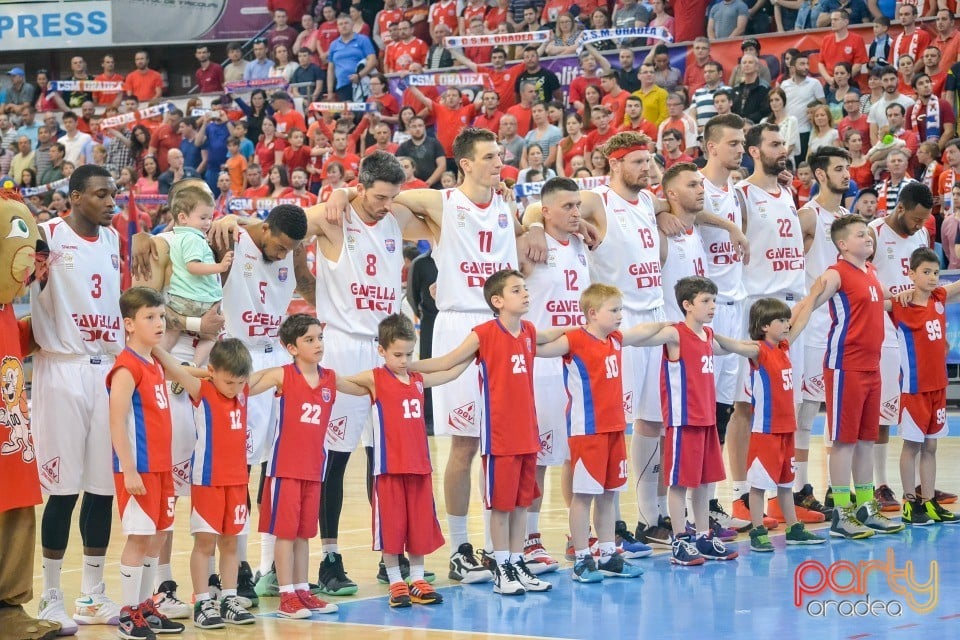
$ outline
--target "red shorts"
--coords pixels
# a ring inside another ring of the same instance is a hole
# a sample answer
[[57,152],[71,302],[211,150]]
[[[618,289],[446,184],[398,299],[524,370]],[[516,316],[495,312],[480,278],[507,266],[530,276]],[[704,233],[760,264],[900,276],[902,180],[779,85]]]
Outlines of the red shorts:
[[259,532],[271,534],[282,540],[309,539],[317,536],[319,524],[319,507],[321,487],[321,482],[289,478],[271,477],[267,476],[265,481],[262,499],[260,506]]
[[666,486],[676,486],[688,488],[694,488],[710,483],[725,480],[725,475],[719,437],[716,425],[709,426],[694,426],[666,427],[664,450],[664,464],[663,475]]
[[940,438],[948,434],[946,415],[946,389],[941,389],[936,391],[922,392],[915,394],[900,394],[900,418],[901,434],[904,440],[915,442],[921,442],[928,438]]
[[245,528],[249,515],[247,505],[247,485],[213,486],[191,485],[191,534],[204,533],[232,536],[238,535]]
[[536,471],[537,453],[518,455],[482,455],[484,482],[484,504],[487,509],[509,512],[518,508],[527,508],[541,494],[536,481]]
[[794,432],[782,433],[761,433],[751,432],[747,458],[747,473],[746,478],[750,487],[768,491],[776,491],[778,487],[793,486],[795,457]]
[[373,550],[391,554],[427,555],[443,546],[445,542],[436,515],[431,474],[384,474],[373,477],[373,499],[372,510]]
[[871,371],[849,371],[824,368],[824,380],[827,411],[827,425],[831,442],[853,444],[859,441],[875,442],[878,436],[880,416],[881,392],[881,376],[879,370]]
[[616,431],[594,434],[568,437],[571,467],[573,475],[573,492],[579,494],[599,495],[607,491],[622,491],[627,485],[627,464],[624,431]]
[[140,477],[147,492],[143,495],[133,496],[125,489],[123,473],[114,473],[114,479],[118,508],[121,517],[122,529],[125,535],[152,535],[172,528],[176,503],[172,471],[140,473]]

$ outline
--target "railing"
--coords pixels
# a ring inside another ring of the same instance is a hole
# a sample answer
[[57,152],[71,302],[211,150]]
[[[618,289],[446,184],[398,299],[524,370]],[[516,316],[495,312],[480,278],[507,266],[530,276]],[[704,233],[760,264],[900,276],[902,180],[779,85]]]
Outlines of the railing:
[[[260,31],[251,37],[241,45],[242,57],[245,57],[252,49],[252,45],[253,41],[261,37],[275,25],[275,22],[271,21],[264,26]],[[187,93],[188,96],[196,93],[199,89],[199,85],[194,84]],[[229,58],[220,63],[222,68],[226,68],[231,62]]]

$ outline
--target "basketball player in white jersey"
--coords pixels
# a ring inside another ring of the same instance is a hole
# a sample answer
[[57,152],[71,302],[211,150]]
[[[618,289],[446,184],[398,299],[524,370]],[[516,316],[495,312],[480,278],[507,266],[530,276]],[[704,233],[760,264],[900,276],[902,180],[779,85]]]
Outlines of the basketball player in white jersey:
[[[755,172],[746,180],[737,185],[737,195],[743,202],[743,227],[754,258],[743,266],[743,278],[747,295],[743,309],[749,309],[758,298],[775,297],[792,306],[804,297],[806,290],[802,233],[792,195],[778,183],[778,176],[786,169],[787,151],[783,137],[775,124],[766,123],[751,127],[745,137],[746,150],[754,160]],[[746,359],[740,359],[734,413],[728,426],[727,439],[728,457],[734,493],[733,517],[750,521],[746,480],[746,460],[749,441],[749,421],[752,409],[747,391],[749,364]],[[802,358],[794,358],[793,363],[795,379],[802,379]],[[802,336],[790,347],[803,354]],[[775,519],[765,518],[764,523],[768,528],[778,526]],[[800,390],[798,385],[795,389],[796,401],[800,402]]]
[[[76,168],[69,181],[72,215],[39,224],[41,238],[50,247],[45,269],[30,289],[32,333],[39,349],[34,358],[32,407],[35,445],[42,486],[48,497],[41,525],[43,587],[38,618],[61,623],[61,635],[74,634],[78,624],[119,624],[120,608],[105,595],[103,571],[111,527],[114,489],[107,391],[104,382],[116,356],[123,350],[125,337],[119,310],[120,282],[119,237],[111,225],[117,188],[111,174],[100,166],[88,165]],[[82,490],[80,529],[83,545],[81,592],[73,619],[66,613],[60,579],[74,508]]]
[[[819,188],[818,194],[797,212],[803,235],[805,262],[805,281],[807,289],[832,265],[837,262],[838,252],[830,236],[830,227],[834,220],[850,213],[840,204],[850,184],[850,157],[847,150],[827,145],[816,150],[809,158],[809,165]],[[827,346],[827,336],[831,323],[828,306],[821,306],[813,311],[804,332],[804,352],[793,357],[803,359],[803,374],[801,386],[802,400],[798,415],[798,429],[796,435],[794,500],[798,519],[806,524],[832,519],[832,509],[825,507],[816,499],[808,474],[809,446],[813,422],[825,398],[825,387],[823,375],[823,361]]]
[[707,257],[699,227],[696,223],[696,215],[704,209],[705,194],[703,184],[704,180],[694,163],[677,163],[664,173],[661,183],[665,198],[670,206],[670,212],[683,226],[683,233],[670,237],[660,230],[660,250],[665,318],[672,322],[682,322],[685,315],[677,303],[674,287],[680,279],[691,276],[704,276]]

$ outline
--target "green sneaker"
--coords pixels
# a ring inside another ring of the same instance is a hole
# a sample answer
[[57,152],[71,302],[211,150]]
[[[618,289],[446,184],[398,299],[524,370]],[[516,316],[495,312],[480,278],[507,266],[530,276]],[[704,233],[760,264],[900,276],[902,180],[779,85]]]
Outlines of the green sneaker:
[[878,533],[887,534],[897,533],[901,531],[905,528],[905,524],[892,521],[881,513],[881,509],[878,501],[875,499],[867,502],[857,508],[856,513],[857,520],[867,527]]
[[332,552],[326,554],[319,570],[318,584],[321,593],[328,595],[342,596],[355,595],[358,590],[358,585],[346,576],[341,554]]
[[902,522],[914,526],[927,526],[935,523],[935,521],[927,512],[925,503],[913,494],[907,494],[904,498],[902,505]]
[[955,524],[960,522],[960,518],[956,514],[942,507],[934,498],[924,503],[925,511],[932,521],[944,524]]
[[254,589],[256,593],[259,597],[280,597],[279,586],[275,569],[271,567],[271,570],[265,574],[261,575],[259,571],[257,571]]
[[767,529],[761,525],[761,526],[752,528],[749,532],[751,550],[757,552],[774,552],[774,547],[769,538]]
[[787,545],[817,545],[826,543],[826,539],[806,530],[803,523],[798,522],[788,528],[785,537]]

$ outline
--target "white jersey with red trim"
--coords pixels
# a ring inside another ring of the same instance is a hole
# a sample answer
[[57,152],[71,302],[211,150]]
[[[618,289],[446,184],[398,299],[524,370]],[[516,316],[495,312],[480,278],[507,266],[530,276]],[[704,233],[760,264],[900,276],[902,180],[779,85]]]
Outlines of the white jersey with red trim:
[[547,257],[546,262],[535,265],[526,280],[527,287],[530,293],[530,310],[525,317],[539,329],[562,327],[576,327],[586,323],[579,305],[580,294],[590,285],[590,279],[586,247],[579,237],[571,235],[567,242],[561,242],[546,233]]
[[693,276],[704,276],[707,257],[701,235],[701,227],[696,224],[679,236],[667,236],[667,258],[663,265],[663,285],[664,311],[668,320],[679,322],[683,320],[685,315],[677,303],[674,287],[680,279]]
[[[706,274],[718,287],[718,301],[722,302],[739,301],[745,299],[746,291],[743,280],[743,264],[739,254],[735,249],[727,231],[718,227],[704,225],[699,228],[707,258],[706,265]],[[726,219],[742,228],[742,210],[736,194],[733,180],[728,178],[727,184],[722,187],[715,185],[708,179],[704,178],[705,201],[704,210]]]
[[[838,251],[831,239],[830,230],[833,221],[842,216],[849,215],[849,211],[842,207],[835,213],[827,210],[813,198],[804,206],[813,210],[816,215],[814,235],[811,245],[805,256],[805,280],[808,291],[814,283],[830,266],[836,263],[839,256]],[[831,322],[828,305],[822,305],[812,312],[807,326],[804,330],[805,345],[823,347],[827,345],[827,335]]]
[[515,233],[512,213],[500,194],[494,193],[490,202],[484,205],[473,203],[458,187],[441,191],[442,205],[442,226],[439,240],[432,254],[438,270],[436,304],[439,311],[452,311],[468,313],[490,313],[483,295],[483,287],[488,277],[503,269],[516,269],[518,264]]
[[268,262],[247,232],[241,230],[235,247],[234,258],[229,274],[223,286],[222,312],[227,334],[242,341],[246,346],[254,348],[277,344],[280,325],[284,320],[295,289],[295,280],[292,251],[281,261]]
[[43,351],[64,355],[117,356],[124,348],[125,335],[119,306],[120,290],[120,258],[118,233],[111,227],[99,227],[97,238],[91,239],[80,236],[62,219],[55,219],[39,225],[44,231],[49,250],[47,280],[42,290],[38,281],[31,285],[31,318],[33,334],[37,343]]
[[618,287],[623,294],[623,308],[634,313],[656,309],[664,304],[660,258],[659,235],[656,223],[653,203],[649,194],[641,190],[636,201],[629,201],[619,195],[609,186],[601,186],[593,190],[603,201],[606,214],[606,228],[603,240],[591,253],[590,271],[592,281],[611,284]]
[[337,261],[326,260],[318,250],[316,288],[317,314],[327,325],[344,333],[372,338],[378,336],[378,323],[389,315],[399,311],[402,281],[402,234],[396,218],[390,213],[376,224],[364,224],[351,206],[351,221],[342,221],[343,244]]
[[742,268],[747,295],[757,297],[793,294],[798,301],[806,293],[803,239],[796,208],[791,195],[786,189],[780,188],[776,194],[770,193],[748,181],[742,181],[737,186],[745,200],[747,215],[746,237],[749,243],[752,259]]
[[[869,223],[876,236],[876,247],[872,262],[877,272],[877,277],[884,289],[884,297],[891,297],[914,286],[908,275],[911,253],[918,248],[930,246],[928,232],[924,227],[911,236],[904,237],[897,233],[885,222],[890,218],[878,218]],[[884,347],[893,347],[897,346],[897,332],[888,313],[884,315]]]

